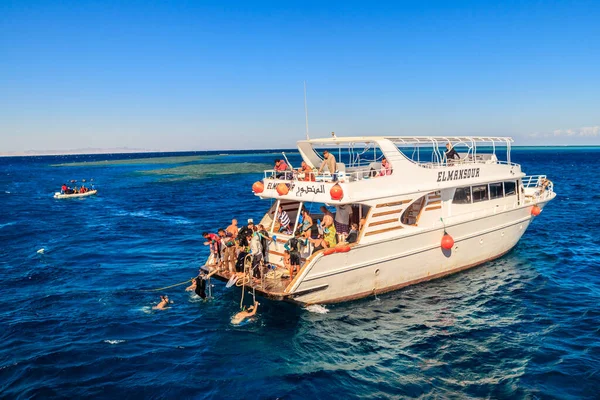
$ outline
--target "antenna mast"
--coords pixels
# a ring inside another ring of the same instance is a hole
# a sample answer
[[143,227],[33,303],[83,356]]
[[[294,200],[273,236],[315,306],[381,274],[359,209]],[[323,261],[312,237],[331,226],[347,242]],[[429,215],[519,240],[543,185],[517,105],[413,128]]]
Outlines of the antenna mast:
[[306,131],[306,139],[309,140],[309,136],[308,119],[307,103],[306,96],[306,81],[304,81],[304,103],[305,113]]

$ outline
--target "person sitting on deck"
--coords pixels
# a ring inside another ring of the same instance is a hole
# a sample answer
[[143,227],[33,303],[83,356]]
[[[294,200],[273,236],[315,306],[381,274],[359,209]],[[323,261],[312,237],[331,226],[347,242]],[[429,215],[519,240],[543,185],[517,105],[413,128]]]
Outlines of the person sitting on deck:
[[391,164],[387,161],[388,160],[384,157],[381,162],[381,169],[379,173],[379,176],[384,176],[391,175],[392,173],[392,169]]
[[318,235],[316,239],[309,238],[308,240],[313,244],[313,248],[312,252],[313,254],[318,251],[323,249],[328,248],[328,243],[323,239],[323,235]]
[[205,232],[201,235],[207,240],[203,245],[209,245],[211,253],[213,257],[214,264],[218,264],[220,260],[220,238],[218,235],[211,233]]
[[288,170],[288,166],[285,161],[278,159],[275,160],[274,170],[276,171],[275,174],[276,178],[281,179],[286,179],[286,173],[284,172]]
[[280,225],[279,232],[283,232],[287,234],[291,234],[291,221],[288,214],[284,211],[282,206],[280,205],[279,204],[278,213],[278,219],[280,223]]
[[337,172],[335,156],[328,151],[329,150],[324,150],[323,153],[323,158],[324,158],[318,172],[321,173],[326,165],[332,177],[333,182],[337,181],[337,176],[336,172]]
[[447,160],[448,163],[451,164],[456,160],[460,160],[460,156],[449,142],[446,145],[446,149],[447,149],[445,153]]
[[63,184],[61,188],[61,194],[65,194],[68,188],[66,184]]
[[346,238],[346,242],[350,244],[350,243],[354,243],[357,241],[358,237],[358,224],[354,223],[352,223],[350,232]]
[[304,161],[303,162],[302,160],[301,167],[298,171],[299,176],[299,180],[310,181],[315,181],[315,175],[311,167]]
[[86,193],[87,190],[86,190],[85,186],[82,186],[79,191],[79,193]]
[[249,307],[247,310],[244,310],[238,313],[232,318],[231,322],[232,324],[237,325],[244,321],[247,318],[249,318],[255,315],[260,304],[261,303],[259,303],[255,301],[254,305]]

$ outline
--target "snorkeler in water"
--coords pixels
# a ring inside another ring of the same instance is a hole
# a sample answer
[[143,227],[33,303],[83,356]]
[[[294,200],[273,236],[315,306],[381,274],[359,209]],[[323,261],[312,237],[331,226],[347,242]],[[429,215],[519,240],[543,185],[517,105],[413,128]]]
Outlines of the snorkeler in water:
[[249,318],[255,315],[257,311],[259,303],[255,301],[254,305],[249,307],[247,310],[244,310],[238,313],[232,318],[231,323],[235,325],[237,325],[244,321],[247,318]]
[[161,300],[157,305],[152,308],[154,309],[161,310],[167,308],[167,307],[170,303],[170,302],[167,295],[163,296],[161,294]]

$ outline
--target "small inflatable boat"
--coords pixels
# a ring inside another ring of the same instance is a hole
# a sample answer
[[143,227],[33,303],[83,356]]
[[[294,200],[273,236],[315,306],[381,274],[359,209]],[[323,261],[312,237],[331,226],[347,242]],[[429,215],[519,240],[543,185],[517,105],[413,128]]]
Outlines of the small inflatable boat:
[[53,197],[57,199],[74,198],[86,197],[89,196],[97,194],[97,190],[90,190],[90,191],[83,193],[64,194],[60,192],[56,192]]

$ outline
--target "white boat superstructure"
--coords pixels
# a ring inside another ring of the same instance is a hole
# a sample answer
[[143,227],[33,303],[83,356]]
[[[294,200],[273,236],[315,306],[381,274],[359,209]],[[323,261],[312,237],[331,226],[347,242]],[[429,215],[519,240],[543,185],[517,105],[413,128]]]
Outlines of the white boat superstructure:
[[[301,249],[301,269],[292,279],[275,278],[249,284],[256,292],[271,298],[304,304],[341,302],[389,291],[463,270],[502,256],[515,246],[533,219],[555,195],[552,182],[543,175],[527,176],[510,158],[512,139],[502,137],[339,137],[298,141],[298,150],[307,166],[303,172],[266,170],[262,182],[253,186],[256,196],[273,201],[271,207],[261,222],[275,239],[268,247],[267,264],[284,267],[284,245],[292,236],[278,232],[278,209],[280,204],[292,220],[294,233],[301,225],[301,209],[309,209],[314,221],[324,218],[318,211],[322,204],[332,210],[344,205],[352,208],[351,221],[362,222],[357,242],[330,250],[314,250],[310,244]],[[325,149],[336,158],[335,171],[319,170]],[[453,239],[453,243],[440,244],[445,232]],[[446,143],[455,153],[449,160],[445,150]],[[218,272],[217,276],[227,280],[230,274]],[[382,168],[383,158],[389,163],[388,169]]]

